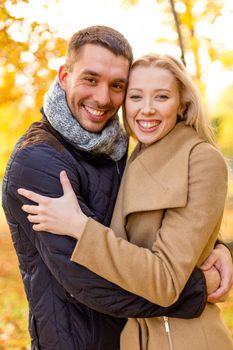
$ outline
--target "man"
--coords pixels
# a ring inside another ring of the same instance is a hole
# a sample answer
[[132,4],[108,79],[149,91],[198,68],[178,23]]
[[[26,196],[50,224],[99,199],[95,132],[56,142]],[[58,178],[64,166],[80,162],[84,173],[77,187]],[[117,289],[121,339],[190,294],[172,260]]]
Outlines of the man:
[[93,26],[85,29],[73,35],[68,46],[66,64],[59,69],[58,77],[45,97],[42,121],[33,124],[18,143],[10,159],[3,184],[3,204],[17,254],[30,309],[29,327],[32,344],[31,349],[62,350],[116,350],[119,345],[119,337],[128,317],[148,317],[166,315],[172,316],[193,317],[201,312],[206,299],[206,289],[202,272],[195,269],[178,302],[169,308],[162,308],[126,291],[103,279],[81,266],[70,261],[70,257],[76,242],[68,237],[57,237],[44,233],[35,233],[25,214],[22,210],[23,198],[16,192],[20,186],[51,197],[59,197],[62,193],[59,178],[60,170],[66,170],[84,213],[109,226],[116,197],[127,155],[127,138],[121,128],[116,114],[124,98],[129,69],[133,59],[131,48],[123,36],[113,29],[102,26]]

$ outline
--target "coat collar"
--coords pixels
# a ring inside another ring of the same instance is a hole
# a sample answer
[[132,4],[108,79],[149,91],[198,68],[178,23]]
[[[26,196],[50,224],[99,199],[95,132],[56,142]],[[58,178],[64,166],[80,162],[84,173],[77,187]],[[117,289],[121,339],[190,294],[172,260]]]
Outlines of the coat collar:
[[123,214],[125,217],[132,212],[156,210],[161,209],[179,207],[185,206],[188,194],[189,156],[191,151],[194,146],[204,141],[200,139],[193,128],[184,124],[184,122],[180,122],[175,127],[167,136],[145,149],[136,156],[137,148],[129,160],[123,183],[123,191],[124,195],[123,202]]

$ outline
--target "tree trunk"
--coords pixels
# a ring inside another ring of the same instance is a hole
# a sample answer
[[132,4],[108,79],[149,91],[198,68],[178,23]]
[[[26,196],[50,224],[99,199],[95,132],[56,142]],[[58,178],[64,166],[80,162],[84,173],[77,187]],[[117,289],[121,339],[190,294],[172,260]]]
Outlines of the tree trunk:
[[176,29],[177,31],[179,44],[181,51],[181,59],[185,66],[186,66],[185,56],[184,52],[184,48],[182,35],[180,27],[180,24],[177,13],[175,9],[175,7],[174,0],[170,0],[170,3],[173,15],[175,22]]

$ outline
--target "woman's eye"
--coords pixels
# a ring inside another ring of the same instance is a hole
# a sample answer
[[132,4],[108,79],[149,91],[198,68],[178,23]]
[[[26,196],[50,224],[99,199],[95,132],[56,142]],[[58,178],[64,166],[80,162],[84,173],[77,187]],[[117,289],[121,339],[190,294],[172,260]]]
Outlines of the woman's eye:
[[132,95],[128,97],[131,99],[136,100],[141,98],[141,96],[139,95]]
[[169,98],[167,95],[158,95],[154,98],[161,100],[165,100]]

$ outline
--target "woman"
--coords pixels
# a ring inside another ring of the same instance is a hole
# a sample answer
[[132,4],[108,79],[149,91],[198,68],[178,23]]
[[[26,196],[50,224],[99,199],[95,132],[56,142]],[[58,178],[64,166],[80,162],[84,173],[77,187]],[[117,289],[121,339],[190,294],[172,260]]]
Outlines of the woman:
[[[72,256],[72,260],[87,267],[96,273],[118,285],[157,304],[168,306],[176,301],[194,267],[201,265],[213,249],[221,224],[227,190],[227,168],[222,156],[216,148],[208,122],[203,114],[199,96],[183,65],[172,57],[156,55],[148,55],[134,62],[130,75],[125,104],[125,125],[139,142],[129,160],[121,185],[110,229],[85,216],[81,211],[71,191],[66,200],[72,204],[64,215],[64,204],[54,222],[48,214],[45,220],[41,215],[29,216],[29,220],[35,224],[34,229],[71,235],[79,240]],[[129,319],[122,333],[121,350],[144,350],[161,349],[180,350],[233,349],[233,345],[229,335],[219,316],[219,310],[216,305],[208,303],[200,317],[188,320],[162,317],[147,319]],[[62,181],[65,185],[65,191],[70,186],[62,173]],[[28,205],[23,209],[30,212]]]

